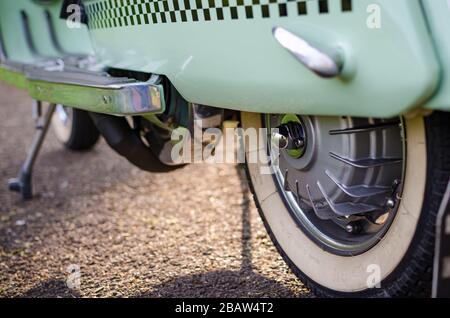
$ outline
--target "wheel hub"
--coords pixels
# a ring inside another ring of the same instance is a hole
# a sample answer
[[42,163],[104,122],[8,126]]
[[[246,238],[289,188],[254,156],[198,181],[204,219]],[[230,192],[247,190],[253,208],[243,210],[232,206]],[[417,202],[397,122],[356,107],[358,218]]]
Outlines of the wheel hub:
[[307,147],[306,130],[301,120],[295,115],[288,114],[283,117],[281,121],[281,125],[276,128],[272,136],[272,140],[273,144],[281,149],[285,149],[287,154],[291,157],[297,159],[303,156],[305,152]]
[[279,156],[275,176],[282,192],[292,209],[294,216],[307,225],[314,236],[332,247],[354,252],[366,248],[385,231],[385,226],[389,225],[398,204],[397,196],[399,192],[403,173],[403,161],[404,147],[401,122],[397,120],[358,119],[346,117],[318,117],[287,115],[269,115],[266,119],[268,127],[277,127],[279,135],[272,136],[272,145],[281,139]]

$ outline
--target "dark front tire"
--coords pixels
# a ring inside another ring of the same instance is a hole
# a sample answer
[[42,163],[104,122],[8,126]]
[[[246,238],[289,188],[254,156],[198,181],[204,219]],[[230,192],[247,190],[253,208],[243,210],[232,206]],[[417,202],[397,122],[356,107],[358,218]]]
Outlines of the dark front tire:
[[[435,236],[435,223],[438,210],[450,176],[450,143],[449,114],[436,112],[432,116],[408,118],[404,119],[404,137],[405,141],[403,183],[395,216],[376,244],[366,249],[353,254],[338,253],[313,237],[309,229],[297,220],[285,195],[273,175],[261,173],[261,163],[247,163],[247,173],[258,209],[266,228],[279,252],[295,274],[319,297],[430,297]],[[260,114],[241,113],[243,128],[260,128],[264,122]],[[379,284],[371,285],[377,275]],[[324,156],[320,157],[319,161],[325,161]]]
[[97,142],[100,136],[100,135],[91,118],[88,112],[81,110],[58,105],[52,121],[52,125],[59,141],[67,148],[74,151],[85,151],[91,149]]

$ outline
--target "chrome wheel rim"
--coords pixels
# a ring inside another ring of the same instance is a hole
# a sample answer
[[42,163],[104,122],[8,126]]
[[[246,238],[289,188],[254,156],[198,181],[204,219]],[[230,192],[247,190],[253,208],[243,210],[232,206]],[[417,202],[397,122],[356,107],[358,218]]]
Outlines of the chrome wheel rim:
[[[292,216],[302,229],[312,240],[331,253],[348,256],[361,254],[377,244],[386,232],[395,217],[401,196],[405,161],[405,141],[402,121],[398,119],[390,120],[358,119],[347,117],[323,117],[297,116],[306,134],[308,147],[302,156],[298,158],[291,156],[288,151],[280,149],[278,158],[274,158],[273,144],[269,141],[268,145],[272,158],[272,165],[277,186]],[[266,115],[264,122],[269,131],[284,122],[287,115]]]
[[57,105],[55,113],[53,117],[52,124],[57,137],[61,142],[66,143],[70,139],[72,131],[73,123],[73,109],[59,104]]

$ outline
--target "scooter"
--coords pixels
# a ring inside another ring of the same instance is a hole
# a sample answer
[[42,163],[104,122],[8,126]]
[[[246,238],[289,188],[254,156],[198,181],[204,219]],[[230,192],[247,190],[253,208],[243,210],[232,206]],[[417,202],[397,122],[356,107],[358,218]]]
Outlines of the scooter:
[[[10,189],[19,192],[25,200],[32,198],[32,167],[49,126],[53,125],[58,137],[68,149],[87,150],[94,146],[101,135],[116,152],[144,171],[165,172],[181,168],[193,160],[192,153],[208,154],[209,159],[220,153],[218,145],[228,140],[219,134],[223,127],[234,130],[239,138],[249,182],[261,217],[277,249],[295,274],[317,295],[327,297],[449,296],[450,287],[449,201],[450,151],[450,43],[447,32],[450,28],[450,3],[444,0],[28,0],[0,1],[0,79],[27,91],[34,102],[37,133],[18,178],[11,180]],[[203,135],[215,135],[214,143],[204,143]],[[50,103],[44,114],[44,102]]]

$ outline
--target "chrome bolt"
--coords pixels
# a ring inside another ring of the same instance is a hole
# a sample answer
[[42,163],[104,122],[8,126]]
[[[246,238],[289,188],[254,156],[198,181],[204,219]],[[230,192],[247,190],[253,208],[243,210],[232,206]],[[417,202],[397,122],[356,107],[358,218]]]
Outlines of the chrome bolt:
[[346,230],[348,233],[352,233],[354,229],[353,225],[349,224],[347,225],[346,226]]
[[300,122],[291,121],[286,123],[279,125],[276,130],[272,131],[272,138],[273,142],[279,149],[283,149],[287,150],[288,155],[297,158],[301,157],[304,154],[306,146],[306,139],[305,130],[303,126]]
[[280,149],[286,149],[288,145],[288,138],[285,136],[277,132],[274,132],[272,135],[272,143]]
[[348,224],[347,224],[345,228],[348,233],[353,234],[357,234],[361,232],[361,228],[360,224],[356,223],[357,222],[353,222]]
[[303,147],[305,144],[304,140],[297,140],[294,142],[296,147],[299,148]]
[[393,208],[395,207],[395,201],[391,198],[387,200],[386,205],[387,207],[392,209]]

